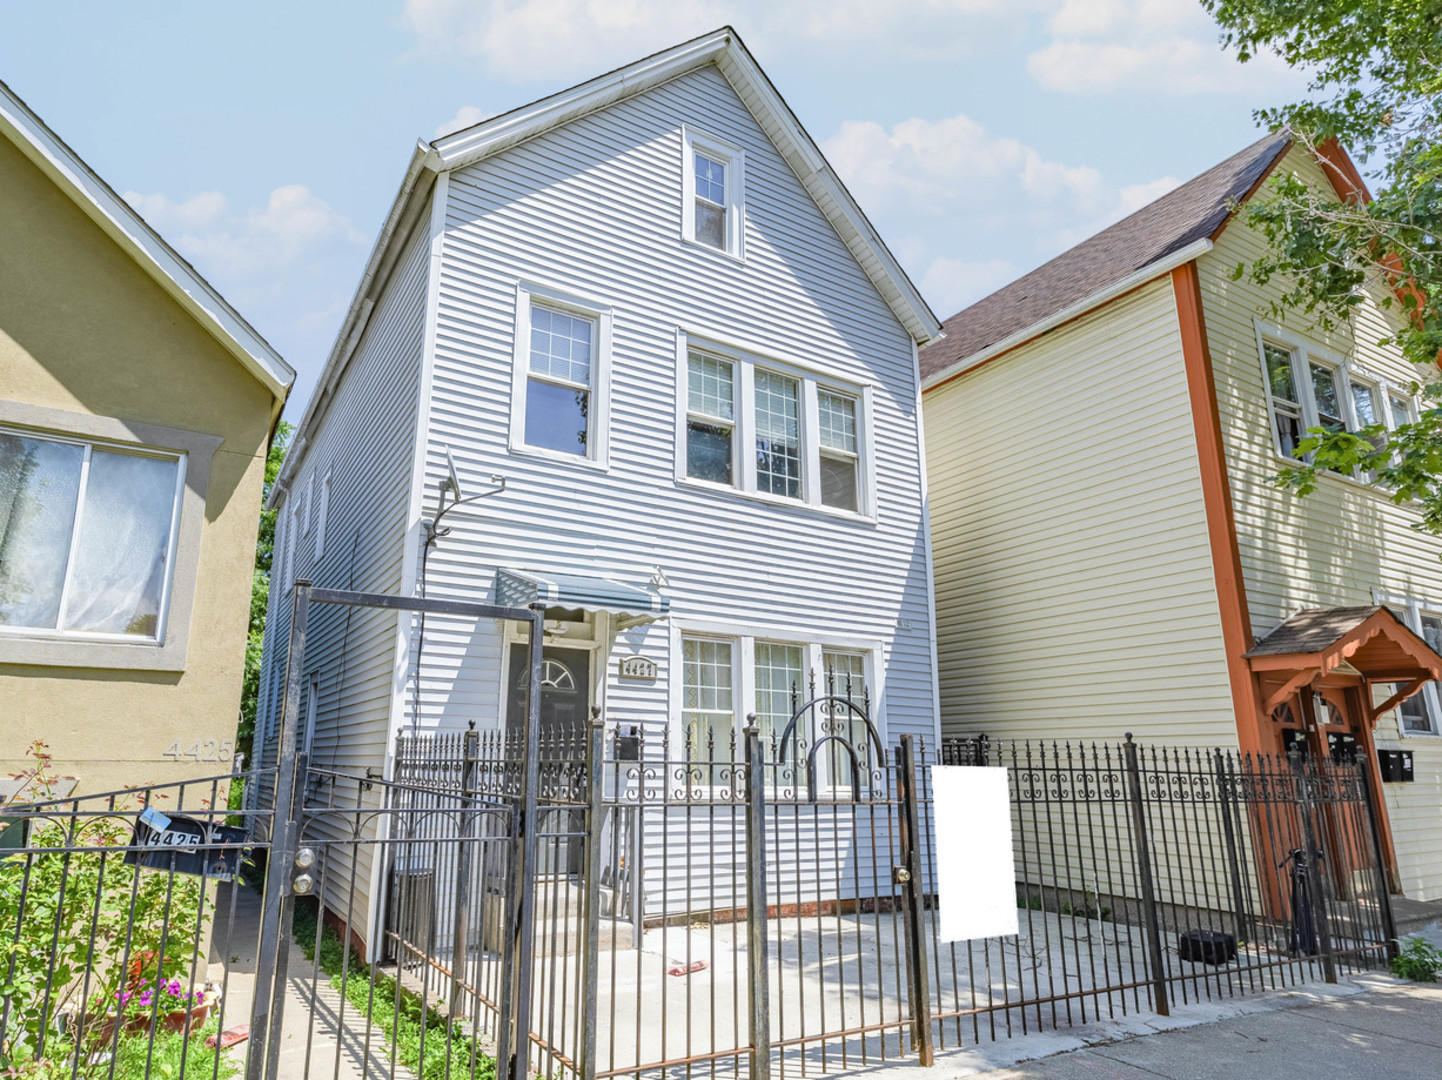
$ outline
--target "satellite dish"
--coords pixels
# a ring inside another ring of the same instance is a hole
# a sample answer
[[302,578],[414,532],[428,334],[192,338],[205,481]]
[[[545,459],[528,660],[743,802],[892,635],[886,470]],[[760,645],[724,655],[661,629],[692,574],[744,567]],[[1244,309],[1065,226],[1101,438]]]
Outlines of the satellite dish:
[[462,498],[462,494],[455,463],[450,449],[448,446],[445,451],[448,470],[448,477],[451,490],[453,495],[453,499],[458,501]]

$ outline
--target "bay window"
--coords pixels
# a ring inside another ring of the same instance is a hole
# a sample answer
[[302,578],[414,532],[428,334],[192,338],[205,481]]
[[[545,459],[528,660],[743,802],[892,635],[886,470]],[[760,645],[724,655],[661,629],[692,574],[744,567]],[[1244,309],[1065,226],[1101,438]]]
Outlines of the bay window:
[[798,380],[759,368],[755,374],[755,421],[756,485],[758,491],[795,499],[801,498],[800,385]]
[[859,457],[856,430],[856,400],[829,390],[822,390],[818,392],[820,447],[820,494],[823,505],[849,510],[857,510],[857,497]]
[[184,476],[184,455],[0,428],[0,630],[156,642],[163,636]]

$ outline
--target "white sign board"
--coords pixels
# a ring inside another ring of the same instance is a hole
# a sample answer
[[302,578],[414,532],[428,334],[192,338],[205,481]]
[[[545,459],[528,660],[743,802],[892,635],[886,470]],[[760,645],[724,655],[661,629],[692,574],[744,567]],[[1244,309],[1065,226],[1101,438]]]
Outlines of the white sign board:
[[938,928],[940,940],[950,942],[1016,934],[1019,928],[1007,772],[1005,768],[935,765],[932,770],[939,907]]

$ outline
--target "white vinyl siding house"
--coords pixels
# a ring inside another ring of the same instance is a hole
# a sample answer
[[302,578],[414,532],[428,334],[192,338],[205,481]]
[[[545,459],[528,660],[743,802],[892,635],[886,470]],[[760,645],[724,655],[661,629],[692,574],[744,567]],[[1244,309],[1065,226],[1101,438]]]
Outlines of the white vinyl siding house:
[[[441,140],[416,162],[455,155],[428,193],[402,197],[392,218],[417,221],[405,258],[379,295],[347,378],[355,382],[355,410],[333,404],[301,425],[280,504],[294,500],[310,471],[332,475],[322,581],[412,595],[422,586],[429,598],[493,599],[500,571],[599,577],[664,594],[670,613],[660,621],[622,619],[602,609],[556,613],[546,636],[559,677],[578,683],[611,726],[640,726],[651,748],[702,731],[726,739],[753,710],[774,724],[776,657],[800,660],[785,671],[803,681],[832,653],[859,658],[887,742],[908,731],[935,738],[937,729],[916,345],[936,331],[934,318],[869,234],[811,143],[801,135],[728,30],[626,70],[629,91],[513,138],[500,121]],[[331,645],[313,756],[381,768],[398,732],[494,729],[507,722],[510,651],[524,630],[430,615],[423,626],[390,616],[389,653],[379,638],[361,665]],[[504,490],[447,515],[447,532],[422,559],[421,536],[452,463],[467,494],[504,477]],[[374,432],[370,410],[398,407],[393,400],[361,402],[362,384],[383,395],[385,383],[406,387],[414,419]],[[371,520],[367,500],[384,501],[384,533],[347,568],[347,521]],[[695,209],[706,198],[725,208],[721,249],[697,232]],[[723,190],[696,186],[694,153],[724,156]],[[266,672],[275,685],[285,601],[276,600]],[[370,696],[331,705],[325,686],[368,685]],[[638,658],[654,663],[655,679],[621,678],[620,661]],[[551,98],[534,107],[538,115],[571,107]],[[383,316],[396,326],[386,342],[374,325]],[[502,148],[474,152],[493,130]],[[345,481],[349,467],[367,474],[357,486]]]

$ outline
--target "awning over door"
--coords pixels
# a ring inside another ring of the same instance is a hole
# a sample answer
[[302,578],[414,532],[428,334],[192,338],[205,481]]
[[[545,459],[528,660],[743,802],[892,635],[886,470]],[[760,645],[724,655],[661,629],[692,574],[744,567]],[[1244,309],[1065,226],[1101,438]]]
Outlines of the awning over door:
[[502,568],[496,574],[496,593],[498,604],[525,607],[537,602],[556,607],[606,612],[619,617],[625,623],[631,625],[663,619],[669,611],[669,598],[649,587],[624,583],[606,577],[548,573]]
[[1363,681],[1400,684],[1396,694],[1372,710],[1371,720],[1392,709],[1432,680],[1442,679],[1442,657],[1385,605],[1308,609],[1296,613],[1260,638],[1246,655],[1250,669],[1258,679],[1265,693],[1264,709],[1267,713],[1322,675],[1344,674]]

